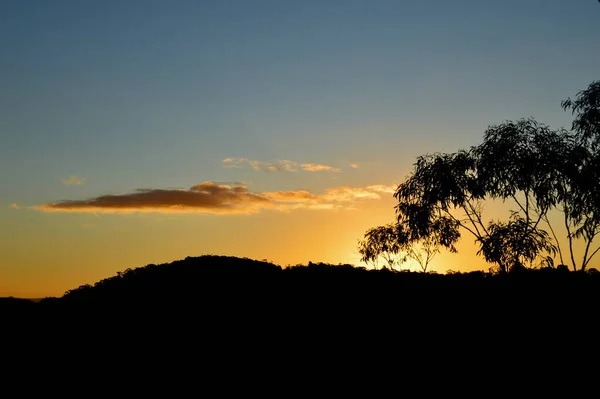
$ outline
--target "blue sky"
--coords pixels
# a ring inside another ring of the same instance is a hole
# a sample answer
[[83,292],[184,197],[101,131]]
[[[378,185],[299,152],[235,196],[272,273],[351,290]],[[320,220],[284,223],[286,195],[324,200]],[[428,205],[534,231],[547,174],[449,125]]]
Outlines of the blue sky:
[[[129,192],[138,189],[185,189],[203,182],[246,182],[250,191],[305,190],[320,192],[331,187],[400,183],[417,156],[426,152],[451,151],[478,143],[488,125],[528,116],[555,127],[568,126],[572,118],[560,109],[560,102],[600,78],[600,4],[595,0],[421,1],[344,0],[262,1],[157,1],[153,0],[105,1],[4,1],[0,2],[0,200],[1,236],[14,236],[16,225],[25,230],[22,240],[33,237],[41,224],[61,224],[69,215],[42,215],[39,211],[17,212],[10,205],[29,206]],[[319,164],[341,169],[342,173],[258,173],[245,163],[236,168],[224,167],[223,160],[229,157],[268,162],[291,160],[300,164]],[[0,244],[0,265],[15,257],[15,245]],[[62,184],[72,176],[83,184]]]

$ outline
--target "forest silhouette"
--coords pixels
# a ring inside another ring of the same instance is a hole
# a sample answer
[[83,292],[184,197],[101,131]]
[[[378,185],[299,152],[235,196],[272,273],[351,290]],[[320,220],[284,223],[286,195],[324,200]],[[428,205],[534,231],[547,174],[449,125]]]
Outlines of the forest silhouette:
[[[157,382],[177,381],[177,385],[208,384],[249,380],[255,383],[274,384],[273,379],[304,389],[336,377],[346,381],[375,363],[389,366],[390,370],[378,372],[378,376],[398,369],[386,362],[400,362],[402,368],[449,367],[456,362],[489,371],[486,365],[500,366],[505,361],[527,357],[542,363],[546,357],[556,361],[562,350],[575,348],[565,334],[588,334],[594,331],[600,285],[600,273],[573,271],[563,268],[528,269],[505,273],[475,272],[442,274],[366,268],[343,264],[314,263],[283,267],[265,261],[223,256],[205,255],[163,264],[153,264],[128,270],[106,279],[70,290],[59,298],[46,298],[37,302],[14,299],[0,300],[5,353],[19,352],[22,362],[32,359],[68,359],[67,370],[73,370],[70,375],[98,376],[92,372],[108,369],[125,386],[138,385],[134,390],[153,390]],[[588,340],[581,340],[586,349],[572,353],[577,357],[587,357]],[[127,376],[145,369],[142,380]]]
[[451,317],[479,315],[478,306],[485,306],[487,315],[494,317],[535,306],[538,316],[543,312],[560,312],[561,307],[576,303],[579,308],[596,305],[600,291],[600,273],[594,269],[573,272],[564,267],[529,269],[520,269],[507,273],[498,273],[478,271],[441,274],[389,269],[369,269],[346,264],[313,263],[284,267],[265,261],[225,256],[205,255],[157,265],[153,264],[124,271],[90,285],[84,285],[70,290],[60,297],[50,297],[37,301],[6,297],[0,303],[2,314],[54,322],[61,320],[77,321],[117,316],[122,317],[152,314],[157,317],[181,311],[201,314],[205,317],[260,318],[270,320],[301,315],[324,318],[349,316],[358,317],[402,309],[402,317],[411,317],[423,312]]

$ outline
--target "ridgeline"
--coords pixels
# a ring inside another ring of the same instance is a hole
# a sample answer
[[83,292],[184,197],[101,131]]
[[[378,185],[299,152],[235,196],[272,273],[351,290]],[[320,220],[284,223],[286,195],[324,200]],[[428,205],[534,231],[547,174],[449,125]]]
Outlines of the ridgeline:
[[124,271],[90,285],[85,285],[69,290],[60,298],[45,298],[36,302],[23,299],[5,298],[0,301],[0,307],[4,313],[32,312],[36,314],[76,311],[81,314],[90,315],[97,311],[109,310],[115,312],[135,308],[137,313],[169,307],[200,309],[209,312],[219,312],[224,309],[234,310],[253,309],[274,311],[278,309],[309,309],[318,313],[328,306],[334,306],[340,311],[358,311],[362,308],[402,308],[404,312],[412,308],[433,310],[448,309],[455,311],[481,306],[490,311],[498,311],[513,306],[525,307],[534,305],[556,310],[563,304],[570,303],[581,307],[590,302],[597,303],[600,286],[600,274],[593,269],[587,272],[572,272],[565,269],[550,268],[495,274],[480,271],[444,274],[368,269],[347,264],[314,263],[283,267],[269,262],[235,257],[205,255],[157,265],[153,264]]
[[350,265],[312,263],[282,268],[272,263],[244,258],[217,256],[199,256],[164,264],[129,269],[112,277],[67,291],[62,297],[33,301],[11,298],[0,301],[4,342],[10,343],[8,351],[20,351],[20,359],[100,358],[124,368],[158,365],[161,372],[170,373],[182,356],[192,357],[203,364],[231,367],[230,360],[235,358],[245,372],[260,373],[255,361],[271,358],[269,370],[286,371],[285,365],[310,364],[325,371],[333,364],[349,366],[358,362],[357,358],[374,356],[383,359],[411,359],[422,362],[431,357],[457,359],[468,355],[498,358],[520,356],[521,351],[544,353],[564,347],[568,334],[587,334],[595,329],[600,283],[600,273],[573,272],[563,269],[522,270],[514,273],[494,274],[480,272],[441,274],[367,269]]

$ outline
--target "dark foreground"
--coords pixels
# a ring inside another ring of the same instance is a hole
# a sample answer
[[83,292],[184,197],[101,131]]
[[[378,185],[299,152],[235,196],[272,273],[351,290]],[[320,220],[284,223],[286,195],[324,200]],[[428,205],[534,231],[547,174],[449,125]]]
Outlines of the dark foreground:
[[4,298],[0,304],[4,316],[17,318],[46,327],[56,323],[75,324],[92,321],[98,324],[120,323],[124,326],[139,323],[217,322],[250,329],[264,325],[275,326],[293,323],[306,326],[323,327],[370,320],[376,322],[422,319],[448,320],[452,323],[476,321],[487,322],[523,317],[522,323],[533,323],[568,317],[577,312],[597,312],[600,296],[600,273],[578,273],[554,269],[523,271],[519,273],[500,275],[477,272],[441,275],[410,272],[373,271],[347,265],[313,264],[285,268],[266,262],[230,257],[202,256],[164,264],[132,269],[90,285],[68,291],[61,298],[46,298],[38,302]]
[[[346,265],[313,264],[283,269],[270,263],[238,258],[205,256],[130,270],[92,285],[73,289],[60,298],[47,298],[39,302],[5,298],[0,303],[5,364],[22,367],[43,364],[47,372],[59,372],[66,366],[75,375],[97,376],[98,369],[134,386],[137,380],[127,375],[145,369],[144,393],[163,377],[171,381],[185,378],[184,386],[224,379],[228,385],[251,375],[252,383],[292,378],[294,391],[317,383],[322,376],[331,384],[335,375],[346,385],[357,378],[352,376],[372,370],[379,376],[394,370],[393,378],[399,378],[399,369],[417,374],[419,378],[450,373],[494,373],[491,368],[510,367],[511,374],[523,366],[531,373],[532,363],[553,369],[595,358],[600,281],[600,275],[553,270],[530,271],[502,276],[474,273],[446,275],[366,270]],[[279,391],[278,397],[290,396]]]

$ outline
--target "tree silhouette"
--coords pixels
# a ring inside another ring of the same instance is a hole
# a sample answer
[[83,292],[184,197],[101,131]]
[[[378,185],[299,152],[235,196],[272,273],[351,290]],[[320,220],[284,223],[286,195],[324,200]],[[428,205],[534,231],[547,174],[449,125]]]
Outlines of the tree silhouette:
[[[511,220],[506,223],[489,223],[487,236],[479,239],[482,245],[479,252],[489,261],[496,261],[502,270],[508,270],[513,266],[522,264],[522,260],[527,259],[530,266],[541,251],[553,256],[557,251],[563,264],[563,258],[558,239],[548,217],[548,212],[557,206],[567,189],[565,175],[567,168],[577,160],[572,158],[576,150],[575,141],[565,130],[554,131],[532,119],[522,119],[515,122],[509,121],[488,128],[485,133],[483,143],[473,149],[478,179],[483,190],[490,198],[513,202],[517,208],[511,210]],[[512,251],[525,251],[509,258],[485,253],[490,250],[491,243],[498,242],[498,234],[507,234],[499,241]],[[557,246],[550,245],[551,238],[547,232],[539,227],[543,224],[550,230]],[[513,242],[506,242],[508,236]],[[539,250],[531,252],[535,247]]]
[[365,234],[364,239],[359,241],[359,252],[361,256],[361,261],[372,264],[376,270],[379,263],[379,258],[383,259],[386,264],[383,266],[393,270],[395,265],[400,265],[406,261],[406,254],[402,253],[407,245],[408,239],[400,227],[393,224],[387,224],[387,225],[375,227],[368,230]]
[[[597,254],[600,248],[592,249],[592,242],[600,233],[600,81],[593,81],[587,89],[579,92],[574,100],[568,99],[562,102],[563,110],[570,110],[575,117],[572,126],[577,144],[577,151],[572,156],[574,165],[566,169],[565,177],[568,187],[561,198],[565,214],[565,224],[567,228],[570,248],[573,244],[573,239],[583,239],[585,246],[583,257],[580,264],[580,269],[585,270],[593,256]],[[577,270],[577,264],[573,256],[571,256],[573,268]]]
[[574,100],[569,98],[561,103],[564,110],[570,110],[575,117],[572,124],[572,130],[577,133],[577,138],[582,142],[588,144],[595,152],[600,146],[600,81],[594,81],[589,85],[587,89],[579,92]]
[[[395,191],[397,221],[408,228],[411,238],[425,239],[434,234],[436,221],[443,217],[452,222],[455,236],[462,229],[472,234],[479,247],[478,254],[497,265],[499,271],[508,271],[515,267],[540,265],[534,261],[540,258],[550,264],[549,260],[558,254],[562,265],[564,260],[560,242],[548,216],[549,211],[562,211],[573,270],[585,270],[591,259],[600,249],[593,250],[591,244],[600,231],[600,82],[593,82],[588,89],[579,93],[576,99],[563,102],[563,108],[572,110],[575,116],[572,133],[562,129],[556,131],[530,118],[489,126],[480,145],[449,154],[443,153],[428,154],[417,158],[413,172]],[[514,205],[506,222],[484,222],[483,211],[486,200],[511,201]],[[585,248],[580,264],[575,259],[573,241],[583,239]]]
[[[482,218],[483,201],[486,195],[478,180],[475,167],[476,161],[473,151],[461,150],[453,154],[446,154],[440,153],[418,157],[412,173],[403,183],[399,185],[393,196],[399,201],[395,208],[398,223],[406,227],[414,239],[428,239],[436,234],[436,225],[444,225],[446,233],[442,238],[451,236],[450,240],[440,240],[440,246],[452,249],[454,243],[460,236],[460,228],[467,230],[480,242],[488,235],[487,227]],[[461,210],[463,214],[457,214],[457,210]]]
[[454,244],[459,238],[455,223],[450,219],[441,217],[434,221],[428,234],[424,235],[413,234],[403,224],[389,224],[369,229],[365,234],[364,240],[359,241],[359,252],[362,256],[361,261],[373,264],[376,269],[380,257],[387,263],[387,268],[392,270],[395,265],[400,265],[410,258],[416,261],[423,272],[427,272],[430,263],[443,247],[453,252],[457,252]]
[[[538,229],[532,229],[531,225],[532,224],[515,213],[509,222],[491,222],[488,227],[489,234],[485,237],[481,243],[481,247],[477,254],[482,254],[487,261],[499,265],[501,271],[516,271],[531,265],[542,250],[554,256],[557,250],[551,238],[545,231]],[[548,260],[544,258],[539,265],[547,264]]]

